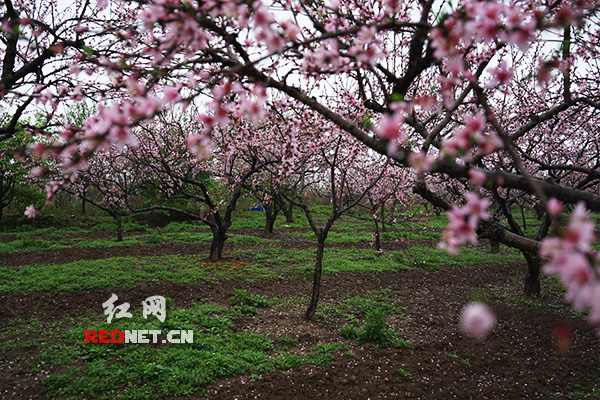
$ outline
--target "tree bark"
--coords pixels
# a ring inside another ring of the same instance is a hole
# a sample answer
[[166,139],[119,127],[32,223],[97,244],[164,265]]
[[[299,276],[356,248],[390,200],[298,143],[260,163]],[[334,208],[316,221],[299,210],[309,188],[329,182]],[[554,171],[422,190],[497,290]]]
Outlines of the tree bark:
[[541,291],[540,281],[539,277],[540,267],[540,262],[538,258],[534,255],[528,252],[523,252],[528,266],[528,271],[527,275],[525,279],[524,290],[524,294],[528,297],[540,296]]
[[211,230],[213,237],[211,243],[209,257],[210,261],[218,261],[222,259],[223,250],[224,244],[227,238],[226,233],[227,229],[216,224],[211,226]]
[[317,253],[313,277],[313,286],[310,304],[305,312],[304,319],[309,320],[313,318],[317,308],[319,298],[321,281],[322,269],[322,263],[326,238],[327,234],[323,234],[318,237],[318,242]]
[[123,240],[122,220],[122,218],[120,212],[118,212],[114,214],[113,218],[115,218],[117,225],[117,242],[122,242]]
[[500,252],[500,244],[498,241],[491,239],[490,240],[490,247],[491,253],[496,254]]
[[82,215],[86,214],[86,206],[85,191],[84,191],[82,196],[80,197],[81,201],[81,211]]
[[294,204],[290,203],[289,207],[285,207],[285,204],[282,208],[282,210],[284,214],[286,219],[286,223],[290,224],[294,222],[293,217],[293,205]]
[[385,221],[385,212],[384,205],[381,206],[380,215],[381,223],[382,227],[381,231],[383,232],[387,232],[387,229]]
[[378,255],[381,254],[381,247],[380,234],[379,225],[376,219],[374,220],[375,232],[374,236],[375,238],[375,244],[376,250],[378,253]]
[[274,226],[277,214],[272,211],[268,208],[266,208],[265,211],[266,220],[265,229],[265,236],[269,236],[273,234]]
[[280,210],[280,208],[274,201],[273,204],[265,206],[265,215],[266,219],[265,230],[265,236],[269,236],[273,234],[275,221]]

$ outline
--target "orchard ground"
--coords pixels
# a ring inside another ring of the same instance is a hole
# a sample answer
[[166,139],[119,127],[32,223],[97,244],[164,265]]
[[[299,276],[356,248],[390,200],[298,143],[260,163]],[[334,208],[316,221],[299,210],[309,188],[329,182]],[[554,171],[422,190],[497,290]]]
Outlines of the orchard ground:
[[[117,244],[112,223],[98,216],[39,220],[33,224],[5,226],[0,237],[0,398],[248,399],[337,399],[420,398],[424,399],[473,398],[600,398],[600,347],[592,329],[587,326],[583,314],[572,310],[563,300],[564,290],[555,278],[544,278],[541,298],[521,297],[526,266],[518,252],[502,246],[499,254],[490,254],[488,242],[462,250],[458,256],[450,256],[435,248],[447,219],[432,214],[421,220],[396,224],[384,233],[381,257],[372,247],[371,223],[344,217],[329,235],[324,262],[324,277],[318,313],[310,323],[301,319],[311,289],[316,240],[302,217],[290,225],[278,219],[274,235],[265,238],[263,213],[238,211],[225,248],[226,259],[215,264],[207,261],[210,233],[202,224],[176,221],[157,229],[132,218],[125,225],[125,240]],[[194,344],[84,344],[85,329],[190,329],[194,331]],[[474,300],[487,302],[495,310],[499,323],[483,343],[470,340],[461,333],[457,320],[464,305]],[[382,310],[390,330],[380,327],[390,340],[387,346],[358,339],[372,310]],[[169,298],[167,321],[141,317],[141,301],[156,294]],[[108,325],[101,305],[114,293],[119,296],[118,304],[129,301],[133,318],[118,318]],[[559,351],[554,342],[553,330],[564,320],[574,327],[574,337],[569,351]],[[533,230],[539,222],[530,214],[526,222]],[[313,207],[317,215],[325,216],[324,207]]]

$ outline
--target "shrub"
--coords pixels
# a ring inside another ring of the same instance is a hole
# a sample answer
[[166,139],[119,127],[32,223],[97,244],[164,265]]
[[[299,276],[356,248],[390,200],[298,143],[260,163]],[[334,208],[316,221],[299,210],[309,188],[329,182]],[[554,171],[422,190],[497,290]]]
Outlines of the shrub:
[[236,306],[241,304],[254,307],[264,307],[269,305],[269,300],[259,295],[249,295],[248,290],[242,289],[235,289],[234,294],[230,299],[232,305]]
[[399,335],[389,327],[385,321],[386,314],[381,309],[375,309],[366,314],[365,320],[365,324],[361,332],[355,329],[354,332],[347,328],[353,328],[351,327],[343,327],[342,329],[346,328],[344,333],[351,335],[358,333],[357,338],[360,343],[371,343],[376,346],[381,347],[391,347],[406,348],[410,347],[410,343],[399,337]]
[[361,334],[361,332],[358,328],[351,326],[342,326],[340,329],[340,336],[347,339],[354,340],[358,340]]
[[147,244],[158,245],[158,244],[162,244],[164,241],[164,239],[159,231],[154,231],[154,232],[147,236],[146,241]]

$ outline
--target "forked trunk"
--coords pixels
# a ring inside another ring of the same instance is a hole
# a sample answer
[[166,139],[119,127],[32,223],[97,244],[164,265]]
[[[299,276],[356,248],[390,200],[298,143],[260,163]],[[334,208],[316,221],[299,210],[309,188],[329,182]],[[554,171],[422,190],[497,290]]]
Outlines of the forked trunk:
[[285,202],[282,203],[281,208],[284,214],[286,219],[286,223],[290,224],[294,222],[293,219],[293,203],[290,203],[288,208],[285,206]]
[[220,228],[217,226],[211,226],[211,229],[213,237],[211,242],[209,258],[212,261],[218,261],[222,259],[223,250],[224,244],[227,238],[226,229]]

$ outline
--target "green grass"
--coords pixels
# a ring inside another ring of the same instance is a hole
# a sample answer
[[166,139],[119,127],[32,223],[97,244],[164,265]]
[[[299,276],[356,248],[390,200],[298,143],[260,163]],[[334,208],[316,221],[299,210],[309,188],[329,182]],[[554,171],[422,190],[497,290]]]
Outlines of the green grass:
[[291,335],[286,333],[286,334],[281,335],[277,340],[280,344],[288,346],[295,346],[298,344],[298,340],[292,337],[291,336]]
[[162,229],[165,231],[189,231],[203,229],[209,230],[208,226],[198,222],[192,221],[180,222],[174,221],[171,222]]
[[[522,260],[516,251],[506,250],[498,254],[492,254],[472,248],[462,248],[460,254],[455,256],[438,249],[416,246],[403,251],[391,251],[379,256],[375,250],[369,249],[357,249],[353,247],[348,249],[341,249],[333,247],[325,248],[323,263],[323,274],[334,275],[342,273],[391,273],[396,272],[414,267],[435,270],[447,266],[459,267],[467,265],[480,264],[514,262]],[[236,250],[234,254],[243,259],[251,258],[259,265],[268,266],[285,271],[289,274],[300,273],[306,275],[312,274],[316,255],[316,245],[314,249],[292,249],[277,247],[266,247],[259,250],[249,249]]]
[[[184,309],[170,311],[164,323],[155,318],[144,319],[135,313],[131,319],[118,319],[109,324],[105,322],[94,322],[94,318],[79,318],[74,325],[71,319],[49,325],[38,322],[32,326],[29,320],[15,321],[9,334],[3,332],[0,336],[5,341],[9,341],[19,334],[19,327],[26,327],[29,337],[37,338],[36,346],[41,351],[34,361],[33,372],[61,370],[60,374],[55,373],[43,379],[42,384],[49,397],[71,398],[134,399],[162,398],[169,396],[185,396],[200,392],[206,386],[222,378],[235,375],[245,375],[259,377],[276,369],[286,370],[308,364],[323,365],[330,363],[337,352],[347,349],[345,345],[338,343],[316,345],[304,355],[276,352],[273,339],[266,335],[241,331],[232,332],[233,320],[242,315],[236,311],[213,304],[197,305]],[[170,330],[193,330],[193,343],[179,344],[96,344],[84,342],[84,330],[161,330],[163,335]]]
[[357,232],[370,232],[374,231],[374,226],[372,222],[358,222],[353,219],[347,220],[344,219],[337,221],[331,231],[356,233]]
[[441,232],[434,231],[430,230],[424,230],[409,230],[393,232],[384,232],[381,236],[383,240],[405,239],[412,240],[440,240],[442,236]]
[[[340,336],[350,340],[357,340],[361,343],[371,343],[376,346],[381,347],[407,347],[411,346],[386,324],[385,319],[388,314],[399,314],[406,310],[404,307],[395,304],[394,300],[385,295],[395,293],[390,289],[383,289],[376,291],[369,291],[363,296],[353,296],[342,299],[339,304],[329,303],[322,304],[318,315],[332,314],[345,319],[354,325],[345,325],[340,328]],[[357,326],[363,318],[366,321],[360,330]]]
[[322,302],[319,313],[324,314],[329,313],[345,319],[352,323],[358,323],[360,319],[373,310],[380,310],[387,314],[399,314],[406,310],[404,307],[394,304],[394,300],[385,295],[395,293],[390,289],[383,289],[376,291],[368,291],[362,296],[351,296],[342,299],[339,304],[335,304]]
[[259,295],[253,295],[248,293],[248,290],[244,289],[234,289],[234,295],[230,299],[230,303],[233,305],[234,309],[244,314],[251,315],[256,315],[258,314],[256,310],[257,307],[265,307],[271,304],[271,301]]
[[89,232],[89,230],[84,227],[73,226],[59,227],[39,227],[34,224],[24,224],[14,227],[4,226],[0,227],[0,235],[18,234],[21,233],[29,235],[36,235],[50,233],[76,233]]
[[[357,249],[353,247],[349,249],[326,248],[323,263],[323,274],[335,275],[342,273],[371,273],[375,274],[396,272],[409,269],[405,259],[401,256],[402,252],[394,252],[390,253],[390,257],[386,256],[379,256],[375,250],[367,249]],[[312,263],[306,268],[300,268],[300,272],[306,274],[312,273],[314,267]]]
[[[90,232],[117,232],[117,227],[116,222],[112,220],[108,220],[108,221],[96,224],[92,226],[87,230]],[[137,223],[135,222],[127,221],[122,224],[122,229],[124,233],[133,232],[146,232],[151,229],[146,225]]]
[[[329,232],[327,239],[327,243],[367,242],[371,242],[373,239],[371,231],[351,231],[351,230],[339,232],[335,230]],[[299,237],[316,242],[317,240],[314,232],[310,231],[305,233],[295,232],[291,236]]]
[[0,253],[28,252],[39,251],[43,251],[53,249],[72,248],[113,247],[139,245],[143,245],[147,243],[141,239],[141,236],[133,236],[129,237],[125,237],[123,241],[118,242],[114,239],[99,239],[91,240],[83,238],[72,238],[63,237],[52,240],[27,238],[25,239],[18,239],[10,242],[0,243]]
[[436,270],[446,266],[459,267],[467,265],[498,263],[507,263],[520,261],[523,258],[513,249],[503,250],[501,253],[493,254],[473,248],[463,247],[458,255],[452,255],[442,250],[434,248],[416,246],[407,249],[406,253],[409,258],[412,265],[419,268]]
[[430,218],[425,222],[425,226],[436,229],[445,229],[448,224],[448,219],[444,212],[439,216],[433,216]]
[[27,292],[71,292],[98,289],[108,289],[121,286],[131,287],[142,281],[165,281],[179,283],[216,283],[227,280],[250,282],[262,279],[271,279],[278,276],[273,270],[256,265],[237,262],[208,263],[200,256],[189,256],[169,255],[158,257],[121,257],[90,261],[82,261],[59,265],[39,266],[21,266],[18,270],[0,267],[0,294]]
[[[67,248],[97,248],[127,246],[144,245],[157,245],[168,241],[178,243],[210,243],[213,235],[209,232],[165,232],[161,230],[156,230],[148,234],[130,236],[126,236],[123,241],[118,242],[113,238],[91,240],[86,238],[78,237],[71,238],[67,236],[56,233],[49,234],[49,240],[38,238],[31,238],[24,234],[20,234],[18,239],[4,243],[0,243],[0,253],[28,252]],[[271,240],[250,235],[234,234],[230,234],[226,243],[266,243]]]
[[255,259],[257,264],[281,269],[285,269],[293,271],[298,267],[307,265],[313,262],[317,250],[288,249],[277,247],[264,247],[258,251],[253,249],[239,249],[234,252],[235,256],[244,259]]

